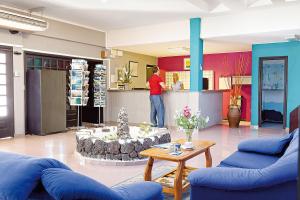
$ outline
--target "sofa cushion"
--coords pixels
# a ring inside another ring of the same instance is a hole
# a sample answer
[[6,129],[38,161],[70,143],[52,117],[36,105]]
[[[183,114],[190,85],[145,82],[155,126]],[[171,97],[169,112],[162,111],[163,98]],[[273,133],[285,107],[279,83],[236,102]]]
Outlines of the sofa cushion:
[[219,166],[222,167],[231,167],[242,168],[255,169],[259,169],[267,167],[271,165],[276,162],[279,158],[278,156],[273,156],[261,154],[246,152],[237,151],[231,155],[221,162]]
[[162,188],[160,184],[152,182],[143,182],[139,183],[136,183],[128,185],[120,186],[113,188],[113,190],[114,190],[120,194],[123,198],[130,200],[163,200],[164,198],[162,194]]
[[299,143],[299,129],[296,129],[293,133],[293,138],[289,144],[289,145],[284,154],[283,157],[287,156],[294,152],[297,152],[298,151]]
[[37,185],[39,184],[41,175],[43,170],[49,168],[60,168],[69,169],[68,167],[56,160],[52,159],[46,159],[34,158],[27,156],[20,155],[11,153],[0,152],[0,178],[1,176],[0,183],[0,199],[19,200],[27,199]]
[[238,146],[238,150],[241,151],[252,152],[265,154],[274,155],[282,153],[285,148],[291,140],[293,138],[293,134],[286,134],[285,136],[277,138],[261,138],[251,139],[244,141],[241,142]]
[[76,173],[72,171],[61,169],[48,169],[43,171],[42,178],[42,182],[46,190],[54,199],[59,200],[79,200],[79,199],[83,200],[87,199],[92,200],[122,200],[124,199],[115,192],[109,188],[102,184],[92,179],[80,174]]

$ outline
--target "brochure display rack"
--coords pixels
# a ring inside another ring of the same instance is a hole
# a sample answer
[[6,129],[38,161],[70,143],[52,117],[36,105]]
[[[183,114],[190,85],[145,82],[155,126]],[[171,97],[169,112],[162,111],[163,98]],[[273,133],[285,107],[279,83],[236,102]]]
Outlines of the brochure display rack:
[[80,124],[79,117],[79,107],[82,106],[86,106],[89,98],[88,96],[89,90],[88,91],[89,85],[89,74],[87,61],[82,59],[72,59],[70,74],[70,81],[69,102],[71,106],[78,106],[78,121],[77,125],[79,128],[79,122]]
[[99,125],[100,123],[100,107],[105,107],[106,105],[106,99],[107,87],[106,82],[107,70],[106,66],[105,66],[101,64],[97,64],[96,66],[95,64],[94,77],[94,107],[98,107],[99,109]]

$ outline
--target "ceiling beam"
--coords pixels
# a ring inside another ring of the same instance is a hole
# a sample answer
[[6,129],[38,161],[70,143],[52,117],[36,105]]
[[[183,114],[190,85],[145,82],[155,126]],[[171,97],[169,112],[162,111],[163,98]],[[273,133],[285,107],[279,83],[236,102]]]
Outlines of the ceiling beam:
[[220,3],[220,1],[218,0],[187,0],[188,2],[197,7],[201,9],[201,10],[208,11],[208,12],[212,10],[217,7]]

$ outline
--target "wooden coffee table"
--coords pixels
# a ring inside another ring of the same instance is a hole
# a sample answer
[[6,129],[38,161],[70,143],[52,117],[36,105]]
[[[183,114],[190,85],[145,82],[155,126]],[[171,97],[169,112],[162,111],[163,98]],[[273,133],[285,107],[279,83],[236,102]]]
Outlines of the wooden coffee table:
[[[190,159],[200,154],[205,153],[206,163],[206,167],[212,167],[212,159],[210,151],[210,147],[214,146],[216,142],[210,141],[198,141],[193,141],[194,146],[194,150],[182,150],[183,152],[181,155],[177,156],[170,155],[168,149],[156,148],[151,148],[144,151],[140,152],[140,155],[144,156],[149,157],[145,171],[144,176],[145,181],[156,181],[163,177],[174,178],[174,186],[170,187],[163,185],[163,193],[174,194],[174,200],[181,200],[183,192],[187,191],[190,185],[188,181],[187,182],[187,177],[189,173],[198,168],[194,168],[185,166],[185,162]],[[178,164],[177,168],[173,170],[154,180],[152,180],[152,170],[154,159],[171,161],[173,162],[177,162]],[[178,143],[184,144],[185,140],[183,139],[174,141]]]

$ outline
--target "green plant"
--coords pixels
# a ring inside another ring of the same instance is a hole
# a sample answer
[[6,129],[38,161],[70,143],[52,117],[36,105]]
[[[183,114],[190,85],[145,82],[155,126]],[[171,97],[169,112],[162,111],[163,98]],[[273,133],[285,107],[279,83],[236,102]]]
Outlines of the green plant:
[[132,83],[132,73],[128,65],[129,64],[125,64],[122,69],[122,75],[121,73],[120,81],[123,83]]
[[175,117],[176,125],[180,128],[186,130],[197,129],[205,128],[209,120],[209,117],[203,117],[199,111],[195,114],[193,114],[191,113],[191,109],[187,106],[185,106],[182,111],[177,111]]

